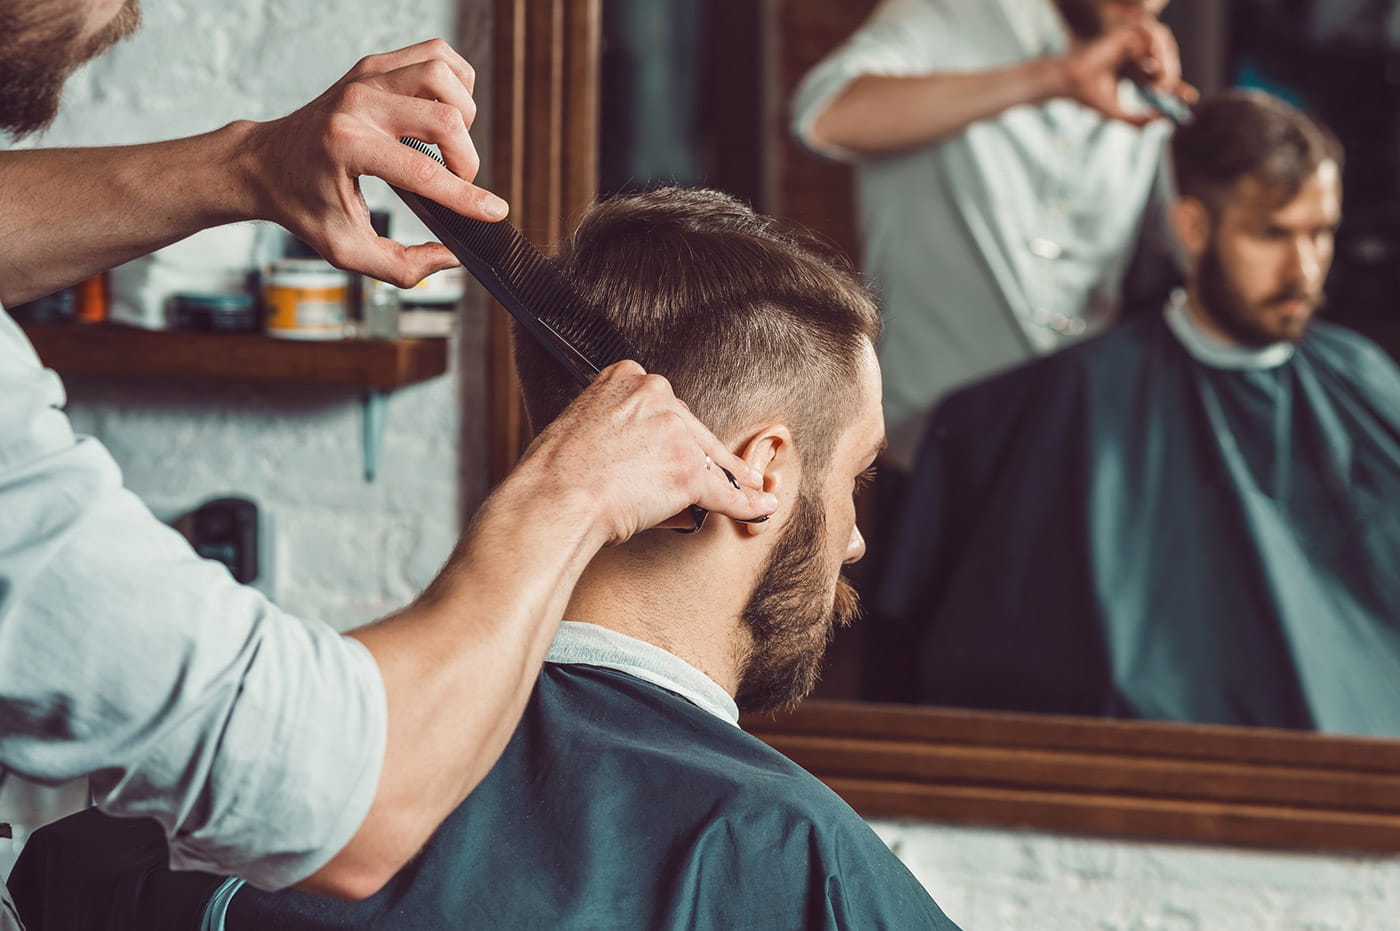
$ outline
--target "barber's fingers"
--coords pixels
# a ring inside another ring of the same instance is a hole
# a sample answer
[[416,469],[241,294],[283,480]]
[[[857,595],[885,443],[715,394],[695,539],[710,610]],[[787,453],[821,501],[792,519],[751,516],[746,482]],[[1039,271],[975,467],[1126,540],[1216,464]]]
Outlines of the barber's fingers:
[[389,52],[374,54],[361,59],[346,75],[343,80],[351,80],[371,75],[387,73],[425,62],[438,61],[448,66],[469,94],[474,92],[475,70],[449,43],[438,37]]
[[1101,37],[1069,54],[1066,59],[1070,96],[1110,118],[1134,126],[1143,126],[1158,118],[1157,114],[1128,110],[1119,102],[1119,85],[1124,74],[1141,68],[1144,61],[1151,61],[1153,34],[1147,24],[1138,22],[1117,27]]
[[463,180],[472,181],[480,166],[480,160],[469,132],[477,114],[477,107],[470,91],[448,65],[439,59],[420,63],[364,79],[391,95],[380,102],[387,112],[379,114],[385,127],[396,126],[400,136],[409,135],[438,145],[449,168]]
[[693,504],[738,520],[751,521],[763,519],[770,515],[776,503],[772,496],[763,492],[763,474],[731,451],[684,407],[682,416],[690,433],[701,459],[687,464],[692,492]]
[[447,247],[435,242],[412,245],[405,245],[393,240],[377,236],[369,229],[352,238],[342,239],[336,265],[357,269],[367,275],[403,288],[409,288],[436,272],[460,266],[461,263]]
[[1149,18],[1136,25],[1147,45],[1147,54],[1141,57],[1138,63],[1140,68],[1155,86],[1166,92],[1175,93],[1182,82],[1181,64],[1178,45],[1170,29],[1158,21]]
[[671,443],[666,453],[673,458],[684,483],[691,489],[692,500],[688,502],[735,517],[752,518],[767,512],[747,510],[751,504],[748,492],[761,492],[763,475],[732,451],[695,416],[685,402],[675,396],[668,380],[661,376],[647,373],[634,361],[627,360],[608,367],[598,377],[598,382],[635,381],[638,392],[649,395],[648,402],[655,410],[648,415],[662,424],[662,436]]
[[[606,368],[532,444],[521,464],[558,482],[587,489],[606,539],[619,543],[651,527],[694,526],[685,510],[693,504],[743,521],[766,517],[777,508],[777,499],[759,489],[763,478],[718,440],[675,396],[666,378],[646,373],[636,362],[626,361]],[[735,475],[735,484],[728,481],[724,469]]]
[[[375,92],[383,96],[374,102],[381,110],[371,115],[382,132],[378,139],[366,140],[362,166],[364,173],[375,175],[394,185],[435,200],[463,215],[490,221],[502,219],[508,211],[506,203],[494,194],[470,182],[481,163],[469,134],[456,116],[459,111],[447,104],[413,98],[396,97]],[[439,145],[447,165],[399,141],[403,135]]]
[[[344,155],[346,167],[358,174],[369,174],[437,201],[462,214],[491,222],[505,217],[508,208],[505,202],[490,192],[471,183],[480,162],[462,110],[452,104],[394,93],[379,84],[383,79],[352,83],[340,88],[327,119],[330,133]],[[398,141],[405,135],[439,145],[449,166]]]
[[[440,39],[387,53],[366,57],[322,95],[283,119],[252,125],[246,147],[248,215],[276,221],[313,246],[333,264],[409,287],[431,272],[458,264],[439,243],[407,247],[375,235],[357,180],[367,174],[440,202],[463,215],[487,221],[502,219],[509,208],[499,197],[472,183],[480,162],[469,131],[477,111],[471,93],[475,77],[470,65]],[[408,135],[439,146],[448,166],[398,141]]]

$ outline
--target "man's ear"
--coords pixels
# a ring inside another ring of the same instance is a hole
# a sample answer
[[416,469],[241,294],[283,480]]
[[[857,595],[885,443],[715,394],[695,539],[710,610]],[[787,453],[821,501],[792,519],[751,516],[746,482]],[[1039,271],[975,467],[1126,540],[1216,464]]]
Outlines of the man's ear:
[[746,523],[740,525],[753,535],[764,533],[772,524],[782,524],[781,515],[789,511],[796,501],[802,478],[801,465],[790,430],[785,424],[771,424],[754,431],[738,451],[738,455],[751,467],[763,474],[762,490],[775,495],[779,499],[778,520],[760,523]]
[[1170,210],[1170,222],[1179,240],[1193,260],[1197,260],[1204,254],[1210,238],[1211,220],[1208,209],[1202,201],[1194,197],[1182,197],[1173,203]]

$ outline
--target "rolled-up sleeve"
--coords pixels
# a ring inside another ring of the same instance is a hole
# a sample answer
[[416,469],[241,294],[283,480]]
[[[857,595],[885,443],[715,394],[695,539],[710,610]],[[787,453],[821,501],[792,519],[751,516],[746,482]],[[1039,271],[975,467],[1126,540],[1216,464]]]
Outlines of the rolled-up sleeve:
[[885,0],[871,14],[859,29],[807,73],[794,95],[791,113],[791,130],[799,141],[817,153],[840,161],[857,162],[862,156],[844,148],[823,143],[813,137],[813,126],[832,101],[855,79],[867,75],[914,75],[931,73],[950,58],[941,46],[953,44],[970,27],[967,22],[958,22],[955,10],[941,0]]
[[221,564],[199,558],[180,535],[157,520],[123,485],[119,468],[99,442],[75,436],[61,409],[65,398],[57,376],[41,368],[13,322],[0,309],[0,766],[51,783],[90,773],[96,802],[111,815],[154,817],[170,837],[173,867],[230,872],[266,889],[288,886],[315,872],[352,838],[373,801],[386,739],[386,702],[376,663],[363,646],[322,624],[303,622],[280,611],[258,592],[236,583]]

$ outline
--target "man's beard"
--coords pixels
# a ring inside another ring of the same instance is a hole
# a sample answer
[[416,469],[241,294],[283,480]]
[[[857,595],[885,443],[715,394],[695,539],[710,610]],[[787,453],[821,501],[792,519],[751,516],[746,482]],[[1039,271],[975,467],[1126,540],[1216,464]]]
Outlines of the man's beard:
[[[1212,237],[1200,261],[1197,284],[1201,301],[1212,321],[1232,339],[1245,347],[1258,348],[1281,342],[1299,343],[1303,339],[1316,311],[1325,304],[1325,294],[1309,292],[1303,285],[1290,285],[1260,301],[1251,304],[1229,280],[1219,256],[1216,242]],[[1309,302],[1313,311],[1294,317],[1279,317],[1268,314],[1269,306],[1299,299]]]
[[803,492],[781,540],[777,543],[740,619],[751,640],[742,669],[735,702],[745,713],[770,711],[795,705],[810,693],[819,678],[822,660],[837,626],[848,626],[859,612],[857,592],[842,578],[837,579],[834,596],[830,595],[830,575],[825,569],[827,536],[824,511],[819,501]]
[[76,69],[134,32],[140,23],[140,0],[128,0],[109,23],[86,41],[79,41],[83,26],[81,14],[58,16],[34,10],[34,4],[8,3],[0,9],[0,130],[19,138],[46,128],[57,115],[66,81]]

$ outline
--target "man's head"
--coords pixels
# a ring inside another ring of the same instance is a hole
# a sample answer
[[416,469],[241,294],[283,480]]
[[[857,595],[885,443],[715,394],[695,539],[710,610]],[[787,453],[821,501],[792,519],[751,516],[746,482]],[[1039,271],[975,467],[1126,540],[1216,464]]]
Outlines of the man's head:
[[[735,573],[697,583],[686,595],[714,608],[732,604],[738,703],[746,711],[784,706],[801,699],[813,686],[833,626],[854,614],[855,596],[839,577],[841,565],[864,554],[851,502],[855,484],[883,444],[879,375],[872,348],[879,331],[879,315],[868,292],[849,269],[823,258],[810,242],[726,195],[710,191],[670,188],[609,199],[590,208],[558,258],[564,274],[625,334],[646,369],[667,376],[676,394],[722,440],[765,475],[765,484],[781,501],[778,515],[767,524],[748,525],[712,518],[694,538],[657,530],[624,545],[632,565],[681,567],[707,559],[712,566],[729,559]],[[526,407],[537,430],[553,419],[579,390],[556,362],[522,334],[517,334],[516,355]],[[742,573],[747,591],[736,592],[736,574]]]
[[136,30],[140,19],[139,0],[0,0],[0,131],[20,137],[45,128],[57,114],[65,81],[76,69]]
[[1342,149],[1333,135],[1314,120],[1280,100],[1258,91],[1232,90],[1201,103],[1190,123],[1177,131],[1171,145],[1179,199],[1173,210],[1173,224],[1193,263],[1190,285],[1195,305],[1228,341],[1250,347],[1301,340],[1317,309],[1324,303],[1323,286],[1333,258],[1334,233],[1340,221]]
[[1119,26],[1135,22],[1143,16],[1156,18],[1167,5],[1170,0],[1054,0],[1070,31],[1077,39],[1092,40]]

